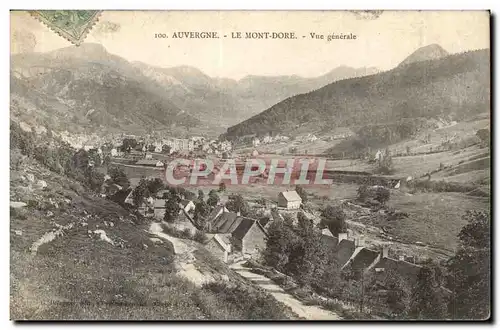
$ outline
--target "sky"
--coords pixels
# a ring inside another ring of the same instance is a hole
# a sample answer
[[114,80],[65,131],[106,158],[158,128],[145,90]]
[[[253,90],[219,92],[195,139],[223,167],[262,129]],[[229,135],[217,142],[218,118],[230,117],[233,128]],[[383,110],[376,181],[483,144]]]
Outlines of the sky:
[[[356,67],[376,67],[385,71],[396,66],[417,48],[431,44],[438,44],[450,53],[455,53],[489,47],[489,13],[485,11],[384,11],[378,18],[368,15],[356,15],[351,12],[339,11],[119,11],[104,11],[84,42],[100,43],[111,53],[118,55],[129,61],[139,61],[162,67],[171,67],[184,65],[196,67],[210,76],[240,79],[248,75],[297,75],[305,77],[315,77],[324,74],[341,65]],[[11,53],[28,52],[45,52],[73,45],[30,16],[27,12],[13,11],[11,15]],[[245,32],[294,32],[299,39],[271,40],[235,39],[222,37],[238,31]],[[218,32],[221,39],[172,39],[173,32]],[[325,38],[333,33],[356,34],[356,40],[342,40],[310,39],[310,33],[323,34]],[[169,39],[155,38],[155,33],[165,33]]]

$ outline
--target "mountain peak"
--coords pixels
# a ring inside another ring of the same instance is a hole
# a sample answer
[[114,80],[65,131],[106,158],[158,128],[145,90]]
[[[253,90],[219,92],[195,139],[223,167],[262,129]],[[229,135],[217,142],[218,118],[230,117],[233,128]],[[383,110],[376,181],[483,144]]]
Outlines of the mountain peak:
[[52,56],[61,59],[67,59],[72,58],[76,59],[93,60],[99,60],[108,59],[112,55],[107,52],[105,47],[100,44],[96,43],[84,43],[79,46],[71,46],[55,50],[49,53]]
[[400,65],[405,65],[417,62],[425,61],[430,60],[437,59],[445,57],[450,54],[438,44],[431,44],[426,46],[421,47],[416,50],[400,63]]

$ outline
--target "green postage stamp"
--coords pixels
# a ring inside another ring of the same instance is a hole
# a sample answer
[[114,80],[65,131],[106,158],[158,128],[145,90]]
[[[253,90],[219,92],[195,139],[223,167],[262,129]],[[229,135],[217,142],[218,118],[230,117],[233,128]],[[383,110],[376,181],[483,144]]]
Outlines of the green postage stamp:
[[78,46],[82,43],[90,30],[97,21],[101,11],[97,10],[36,10],[30,12],[33,16],[49,27],[52,30],[72,43]]

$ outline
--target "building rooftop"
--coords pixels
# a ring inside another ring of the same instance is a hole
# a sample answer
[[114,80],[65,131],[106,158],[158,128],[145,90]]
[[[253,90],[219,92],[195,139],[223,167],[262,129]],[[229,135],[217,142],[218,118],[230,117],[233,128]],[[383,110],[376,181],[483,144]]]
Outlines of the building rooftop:
[[354,241],[346,239],[343,239],[337,246],[337,248],[334,253],[336,254],[336,257],[340,267],[344,266],[349,260],[356,249]]
[[165,208],[166,200],[164,199],[155,199],[153,204],[154,208]]
[[289,202],[300,201],[301,203],[302,199],[301,198],[295,190],[291,191],[284,191],[279,193]]
[[367,268],[373,263],[378,256],[379,253],[375,251],[366,248],[362,248],[351,260],[351,264],[354,269],[361,269],[363,270]]

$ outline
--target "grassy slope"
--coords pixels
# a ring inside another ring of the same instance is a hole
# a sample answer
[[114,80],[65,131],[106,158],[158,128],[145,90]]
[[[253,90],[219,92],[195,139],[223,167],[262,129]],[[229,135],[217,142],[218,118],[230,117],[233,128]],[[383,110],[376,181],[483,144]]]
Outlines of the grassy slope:
[[[231,300],[232,288],[222,294],[210,288],[200,288],[175,274],[173,246],[167,241],[153,242],[146,230],[148,226],[116,204],[88,194],[80,184],[49,171],[30,159],[25,159],[17,169],[11,169],[11,184],[10,201],[24,201],[29,205],[20,209],[11,209],[11,319],[203,319],[294,318],[293,314],[272,298],[239,278],[222,263],[202,253],[198,253],[197,267],[204,266],[228,276],[230,286],[240,284],[252,299]],[[40,246],[35,254],[29,249],[43,234],[55,230],[60,226],[65,226],[62,236]],[[88,231],[103,229],[114,245],[101,239],[97,234]],[[36,180],[45,180],[49,186],[43,190],[36,187]],[[276,306],[256,311],[256,305]],[[29,181],[28,174],[35,175],[35,184]]]
[[378,225],[387,225],[391,227],[390,232],[403,239],[413,243],[420,241],[426,244],[450,250],[455,249],[457,242],[457,235],[461,229],[466,223],[460,218],[464,215],[466,210],[474,209],[481,210],[489,208],[489,198],[469,196],[461,193],[417,193],[413,195],[409,195],[404,193],[393,193],[389,202],[389,206],[409,214],[408,218],[404,218],[400,220],[395,220],[397,223],[387,221]]

